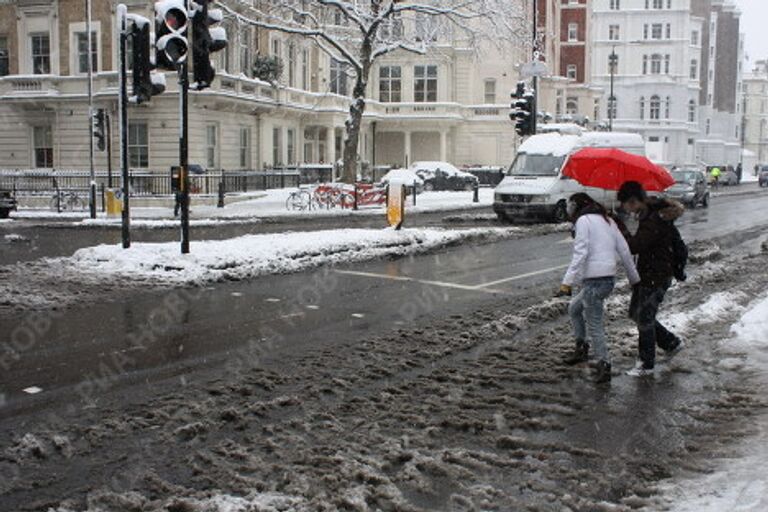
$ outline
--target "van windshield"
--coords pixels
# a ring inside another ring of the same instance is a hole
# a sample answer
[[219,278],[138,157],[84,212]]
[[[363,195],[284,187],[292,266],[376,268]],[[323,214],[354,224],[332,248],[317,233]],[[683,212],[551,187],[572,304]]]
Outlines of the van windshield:
[[565,156],[559,156],[536,154],[519,153],[506,174],[510,176],[542,176],[553,177],[558,175],[561,167],[565,159]]

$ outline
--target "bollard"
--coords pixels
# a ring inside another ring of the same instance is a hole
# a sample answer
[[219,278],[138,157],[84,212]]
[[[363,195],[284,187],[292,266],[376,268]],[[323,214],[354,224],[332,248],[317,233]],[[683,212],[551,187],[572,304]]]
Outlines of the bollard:
[[414,179],[412,192],[413,196],[412,201],[413,206],[416,206],[417,200],[417,183]]
[[103,183],[101,183],[100,186],[100,190],[102,206],[102,212],[106,212],[106,204],[105,187]]
[[217,208],[224,208],[225,205],[224,200],[225,192],[225,188],[223,180],[219,182],[218,189],[218,199]]
[[473,203],[479,203],[479,185],[476,181],[473,187]]
[[355,183],[354,188],[354,196],[353,209],[354,211],[358,211],[358,187],[357,183]]

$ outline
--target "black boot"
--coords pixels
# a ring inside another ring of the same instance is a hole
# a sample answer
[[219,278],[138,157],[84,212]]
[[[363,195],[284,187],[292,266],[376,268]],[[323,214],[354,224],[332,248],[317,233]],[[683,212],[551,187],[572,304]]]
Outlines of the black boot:
[[576,346],[572,354],[567,357],[564,361],[565,364],[571,366],[586,362],[588,361],[589,345],[585,342],[581,341],[577,341]]
[[605,361],[599,361],[596,366],[595,383],[599,384],[606,383],[611,381],[611,364]]

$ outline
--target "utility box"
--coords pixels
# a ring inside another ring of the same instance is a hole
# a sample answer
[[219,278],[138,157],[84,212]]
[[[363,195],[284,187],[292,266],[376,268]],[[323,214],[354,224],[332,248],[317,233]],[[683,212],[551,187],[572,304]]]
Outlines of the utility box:
[[105,189],[106,212],[108,217],[117,217],[121,215],[122,211],[122,201],[120,195],[121,191],[118,189]]

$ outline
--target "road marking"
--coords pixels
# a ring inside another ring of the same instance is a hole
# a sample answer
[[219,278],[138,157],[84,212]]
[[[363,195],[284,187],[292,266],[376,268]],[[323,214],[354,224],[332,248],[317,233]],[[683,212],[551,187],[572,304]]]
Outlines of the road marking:
[[41,388],[36,386],[32,386],[27,388],[23,389],[24,392],[30,394],[36,394],[41,392],[44,390]]
[[243,293],[239,292],[233,292],[232,291],[231,296],[236,297],[242,297],[243,295]]
[[353,313],[351,316],[355,318],[361,319],[365,317],[365,315],[363,314],[357,313]]
[[518,275],[503,279],[478,285],[477,288],[485,288],[496,285],[514,281],[549,273],[552,272],[565,269],[570,266],[566,264],[540,270]]
[[485,286],[474,286],[455,283],[418,279],[405,276],[390,275],[364,272],[336,270],[337,273],[354,276],[405,282],[410,282],[434,286],[448,288],[470,291],[499,294],[504,292],[497,290],[493,290],[489,289]]
[[572,244],[574,241],[574,239],[570,237],[568,238],[567,238],[556,243],[559,244]]
[[281,299],[277,298],[269,298],[265,300],[267,301],[265,302],[276,303],[281,302]]
[[315,305],[307,305],[306,308],[312,310],[319,310],[320,308],[319,306]]

